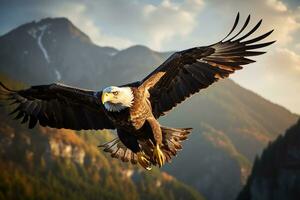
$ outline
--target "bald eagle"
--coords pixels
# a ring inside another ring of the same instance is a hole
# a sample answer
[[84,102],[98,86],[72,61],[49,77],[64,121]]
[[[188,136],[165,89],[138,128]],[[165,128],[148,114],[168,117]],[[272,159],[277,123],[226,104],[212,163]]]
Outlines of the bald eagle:
[[93,91],[76,88],[57,83],[46,85],[33,86],[28,89],[15,91],[8,88],[1,83],[1,96],[13,101],[12,104],[18,104],[11,114],[17,113],[15,119],[22,119],[22,123],[29,121],[29,128],[33,128],[39,121],[41,126],[47,126],[55,128],[64,128],[76,130],[83,130],[92,129],[96,130],[107,129],[116,129],[118,137],[102,146],[106,152],[110,152],[112,157],[119,158],[125,162],[138,163],[148,171],[153,166],[163,166],[165,162],[169,162],[182,147],[181,142],[187,138],[192,128],[173,128],[161,126],[158,119],[187,98],[212,84],[220,79],[227,77],[236,70],[242,69],[242,66],[255,61],[245,57],[261,55],[266,52],[253,50],[271,45],[274,41],[256,44],[270,35],[273,30],[252,39],[247,38],[261,26],[262,19],[247,33],[241,36],[250,21],[250,14],[240,30],[229,39],[238,25],[239,19],[239,13],[231,30],[224,39],[212,45],[192,48],[175,53],[141,81],[119,86],[113,86],[107,87],[101,91]]

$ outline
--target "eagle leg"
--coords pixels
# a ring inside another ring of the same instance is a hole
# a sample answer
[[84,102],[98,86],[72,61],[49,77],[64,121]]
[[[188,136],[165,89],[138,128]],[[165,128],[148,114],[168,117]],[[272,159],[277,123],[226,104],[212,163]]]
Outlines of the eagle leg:
[[118,136],[122,143],[134,153],[136,154],[138,159],[138,163],[144,168],[147,170],[151,170],[151,166],[150,157],[144,153],[139,146],[139,144],[136,137],[134,135],[129,133],[124,130],[120,129],[117,129]]
[[163,153],[158,144],[157,144],[154,149],[153,152],[153,161],[154,159],[159,166],[160,167],[162,167],[164,165],[165,161],[165,157]]
[[138,162],[141,166],[147,170],[151,170],[152,169],[150,159],[143,151],[139,151],[141,152],[137,152]]
[[160,147],[161,147],[162,143],[162,130],[161,130],[159,122],[153,117],[151,117],[147,119],[147,121],[151,128],[152,136],[151,134],[151,139],[153,142],[155,146],[153,150],[152,159],[153,160],[157,163],[159,167],[162,167],[164,165],[165,161],[165,156]]

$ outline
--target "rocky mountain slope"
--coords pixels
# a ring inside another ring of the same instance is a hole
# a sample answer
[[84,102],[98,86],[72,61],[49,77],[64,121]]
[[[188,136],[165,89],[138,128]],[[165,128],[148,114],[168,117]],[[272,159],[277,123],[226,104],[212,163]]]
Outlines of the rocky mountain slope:
[[[102,69],[106,68],[110,57],[118,51],[113,48],[100,48],[92,43],[88,36],[75,27],[69,20],[62,18],[52,19],[48,18],[40,21],[26,24],[19,27],[0,38],[0,47],[1,71],[11,76],[12,78],[29,83],[44,83],[63,80],[67,82],[72,82],[77,79],[77,85],[88,80],[93,80],[101,75],[102,71],[98,69]],[[99,66],[98,60],[101,60],[101,66]]]
[[298,200],[300,196],[300,119],[297,124],[288,129],[284,135],[281,135],[264,150],[260,158],[256,159],[250,176],[245,187],[239,195],[237,199],[240,200],[279,200],[283,199],[288,200]]
[[[298,116],[282,107],[262,98],[254,93],[241,87],[230,80],[224,80],[212,86],[184,102],[166,116],[160,120],[162,124],[175,127],[193,127],[194,129],[189,140],[185,143],[184,148],[171,165],[166,165],[163,170],[194,187],[211,200],[217,200],[221,197],[225,199],[232,199],[237,195],[251,170],[251,164],[256,154],[260,153],[265,145],[274,139],[287,128],[296,122]],[[67,84],[99,90],[109,85],[118,85],[142,79],[146,75],[159,65],[170,53],[160,53],[143,46],[135,46],[122,50],[118,50],[108,47],[101,47],[93,44],[89,37],[75,27],[71,22],[64,18],[48,19],[23,25],[0,37],[0,72],[29,84],[44,84],[59,81]]]

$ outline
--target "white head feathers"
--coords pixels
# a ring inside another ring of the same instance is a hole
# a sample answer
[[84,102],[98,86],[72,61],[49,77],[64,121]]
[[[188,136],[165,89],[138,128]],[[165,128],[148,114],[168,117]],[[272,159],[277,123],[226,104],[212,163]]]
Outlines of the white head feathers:
[[104,89],[102,95],[102,103],[103,103],[105,108],[109,111],[115,112],[119,112],[124,109],[132,106],[132,105],[134,98],[133,93],[130,87],[121,87],[111,86]]

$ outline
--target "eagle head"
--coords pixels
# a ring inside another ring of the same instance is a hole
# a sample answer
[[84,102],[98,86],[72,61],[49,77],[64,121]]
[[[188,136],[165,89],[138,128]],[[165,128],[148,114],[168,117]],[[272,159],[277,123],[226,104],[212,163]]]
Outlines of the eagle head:
[[114,112],[119,112],[124,109],[130,107],[131,107],[134,98],[133,93],[130,87],[121,87],[112,86],[105,88],[102,92],[102,102],[106,110]]

